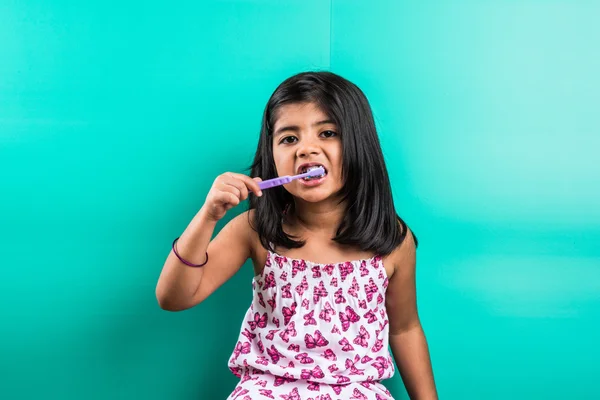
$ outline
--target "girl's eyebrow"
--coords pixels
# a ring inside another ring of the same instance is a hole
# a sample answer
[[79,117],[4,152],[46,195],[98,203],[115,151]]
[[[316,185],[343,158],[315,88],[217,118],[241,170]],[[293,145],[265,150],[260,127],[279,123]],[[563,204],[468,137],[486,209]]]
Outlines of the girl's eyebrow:
[[[295,132],[299,132],[300,128],[296,125],[290,125],[288,126],[283,126],[276,130],[273,136],[276,137],[281,134],[288,131]],[[313,127],[326,124],[334,124],[334,121],[330,120],[331,119],[326,119],[312,124]]]

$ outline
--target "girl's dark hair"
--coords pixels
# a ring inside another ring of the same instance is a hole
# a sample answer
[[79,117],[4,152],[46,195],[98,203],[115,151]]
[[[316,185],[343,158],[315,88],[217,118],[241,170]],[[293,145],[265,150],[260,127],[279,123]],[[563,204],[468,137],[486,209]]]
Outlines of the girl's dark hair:
[[[407,230],[405,222],[397,215],[394,206],[389,178],[370,106],[365,95],[357,86],[340,76],[330,72],[304,72],[288,78],[277,87],[265,107],[257,150],[251,168],[251,176],[259,176],[265,180],[277,176],[272,152],[273,130],[279,108],[285,104],[310,102],[319,106],[324,113],[335,122],[342,142],[342,177],[344,184],[340,194],[342,202],[346,202],[347,208],[333,240],[341,244],[354,246],[381,256],[389,254],[404,240]],[[261,198],[250,195],[250,209],[255,209],[254,218],[251,225],[257,232],[263,246],[273,252],[276,246],[291,248],[303,247],[304,243],[285,233],[282,224],[285,210],[294,204],[292,195],[280,186],[264,191]]]

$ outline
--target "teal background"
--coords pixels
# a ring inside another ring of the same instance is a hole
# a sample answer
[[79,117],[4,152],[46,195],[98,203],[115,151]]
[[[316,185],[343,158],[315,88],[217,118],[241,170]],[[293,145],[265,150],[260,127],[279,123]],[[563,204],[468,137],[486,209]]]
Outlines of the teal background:
[[[3,0],[0,4],[0,266],[0,399],[225,399],[237,381],[225,367],[251,296],[249,263],[200,307],[174,314],[159,309],[153,291],[171,243],[201,206],[214,177],[225,171],[246,172],[254,154],[262,111],[271,92],[286,77],[306,69],[333,70],[360,85],[372,103],[392,179],[397,208],[419,237],[418,268],[419,309],[428,338],[440,399],[600,399],[597,385],[600,329],[600,123],[600,34],[598,1],[419,1],[266,1],[100,2]],[[407,399],[399,374],[385,383],[398,399]],[[231,211],[224,223],[245,207]]]

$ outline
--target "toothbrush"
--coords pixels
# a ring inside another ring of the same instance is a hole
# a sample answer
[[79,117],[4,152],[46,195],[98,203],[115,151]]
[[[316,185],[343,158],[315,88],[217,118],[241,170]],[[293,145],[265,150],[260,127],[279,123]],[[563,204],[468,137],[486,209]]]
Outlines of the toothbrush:
[[289,183],[294,180],[303,178],[311,176],[321,175],[325,173],[324,167],[319,167],[317,168],[305,173],[292,176],[283,176],[260,182],[259,181],[259,186],[261,190],[278,186]]

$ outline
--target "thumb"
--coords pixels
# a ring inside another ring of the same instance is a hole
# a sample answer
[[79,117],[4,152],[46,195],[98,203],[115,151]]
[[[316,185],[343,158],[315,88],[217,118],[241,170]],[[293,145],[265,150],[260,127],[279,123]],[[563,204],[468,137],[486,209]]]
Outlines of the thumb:
[[262,180],[263,179],[259,177],[258,177],[251,178],[257,182],[261,182]]

